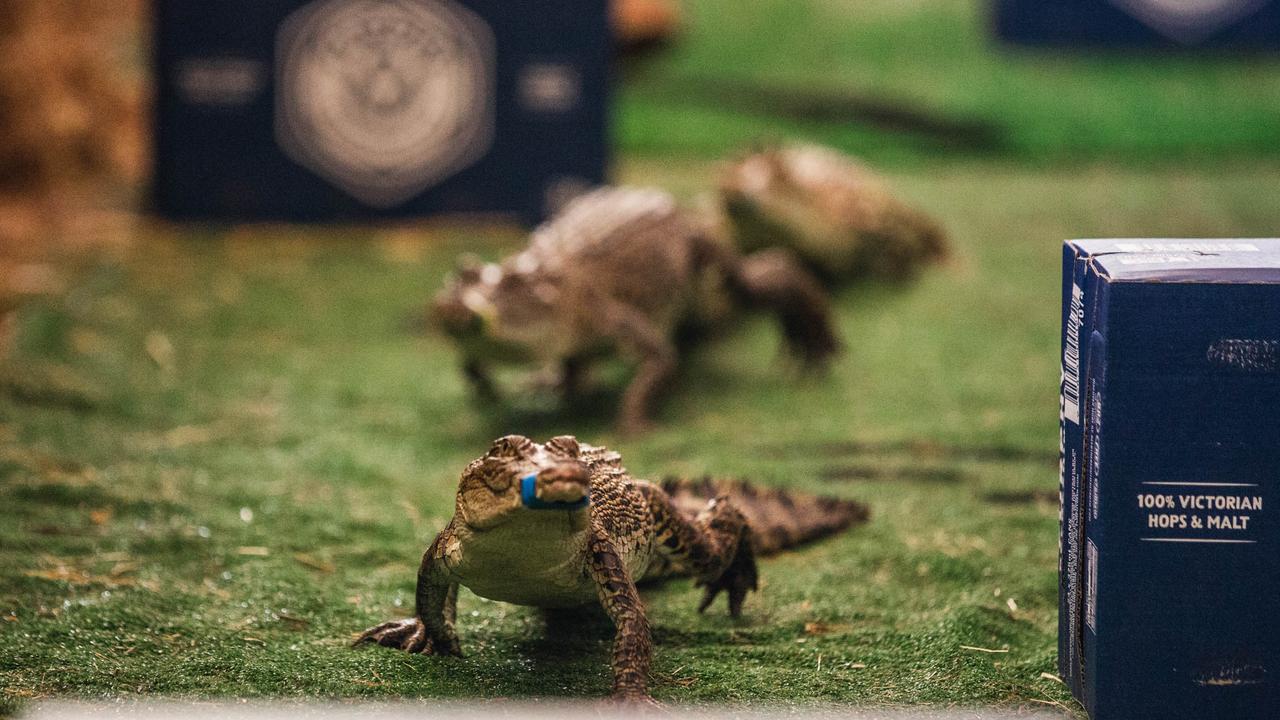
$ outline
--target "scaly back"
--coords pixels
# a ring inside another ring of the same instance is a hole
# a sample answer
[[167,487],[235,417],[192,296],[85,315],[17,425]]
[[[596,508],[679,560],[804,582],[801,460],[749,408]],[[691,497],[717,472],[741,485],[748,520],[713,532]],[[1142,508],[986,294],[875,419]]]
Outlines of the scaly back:
[[510,262],[520,272],[540,272],[559,277],[562,291],[570,295],[587,292],[594,300],[578,299],[570,304],[581,304],[583,312],[597,312],[601,299],[616,300],[642,313],[661,327],[677,320],[689,311],[687,305],[696,269],[696,257],[692,242],[697,230],[670,194],[658,189],[604,186],[572,200],[561,212],[533,232],[528,248]]

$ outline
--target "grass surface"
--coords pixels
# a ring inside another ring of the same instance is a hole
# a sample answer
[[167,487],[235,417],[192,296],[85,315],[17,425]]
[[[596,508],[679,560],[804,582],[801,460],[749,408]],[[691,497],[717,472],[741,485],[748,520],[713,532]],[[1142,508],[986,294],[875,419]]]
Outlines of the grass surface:
[[990,29],[990,0],[754,0],[748,7],[732,0],[698,0],[685,3],[690,12],[688,37],[670,53],[636,67],[621,94],[620,134],[625,150],[660,156],[670,153],[722,154],[758,138],[801,133],[880,161],[921,162],[942,153],[1008,157],[1039,162],[1104,158],[1143,162],[1275,156],[1280,146],[1280,56],[1264,55],[1102,51],[1090,52],[1032,51],[999,44]]
[[[464,245],[494,256],[519,237],[483,230],[306,232],[263,228],[181,235],[147,227],[130,251],[81,260],[73,290],[23,310],[17,351],[4,367],[0,402],[0,662],[3,707],[50,695],[110,697],[146,694],[323,697],[598,696],[608,691],[607,631],[587,622],[581,636],[546,639],[536,612],[462,595],[459,624],[468,658],[455,661],[346,647],[355,630],[410,610],[417,556],[451,513],[457,473],[499,433],[573,433],[620,449],[637,475],[720,473],[866,501],[875,519],[857,531],[763,563],[764,590],[750,598],[743,621],[694,614],[697,592],[685,580],[645,591],[657,640],[654,692],[661,699],[905,704],[1068,703],[1064,687],[1041,674],[1056,672],[1056,432],[1058,244],[1062,237],[1104,234],[1255,235],[1274,232],[1280,213],[1270,193],[1280,173],[1260,166],[1135,172],[1106,169],[1030,171],[986,163],[897,176],[902,191],[946,219],[960,247],[956,261],[909,288],[864,287],[839,296],[839,322],[849,349],[824,379],[796,379],[776,357],[779,343],[770,323],[758,318],[690,356],[661,414],[663,428],[639,439],[618,439],[601,407],[564,412],[523,401],[504,414],[484,415],[472,406],[447,346],[403,327]],[[710,165],[637,161],[622,169],[625,179],[673,186],[687,195],[711,182]]]

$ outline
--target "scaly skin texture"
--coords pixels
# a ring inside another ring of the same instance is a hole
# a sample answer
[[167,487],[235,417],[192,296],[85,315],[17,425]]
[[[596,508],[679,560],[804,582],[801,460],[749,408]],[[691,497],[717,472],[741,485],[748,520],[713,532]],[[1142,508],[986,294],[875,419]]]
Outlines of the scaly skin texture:
[[790,348],[808,363],[819,364],[838,349],[826,295],[818,283],[785,251],[769,250],[743,259],[714,238],[664,191],[609,186],[576,198],[555,218],[533,232],[527,249],[498,263],[484,265],[466,260],[434,300],[431,314],[435,324],[454,339],[462,351],[464,372],[481,398],[497,396],[490,370],[497,363],[536,363],[557,374],[562,391],[574,394],[590,359],[616,351],[635,361],[637,368],[618,409],[622,430],[640,430],[650,423],[653,406],[663,386],[673,377],[678,361],[675,340],[679,329],[719,320],[735,303],[760,305],[777,314]]
[[[722,593],[727,595],[730,615],[738,617],[748,592],[758,588],[756,557],[837,532],[868,517],[866,509],[856,502],[760,489],[742,482],[666,480],[661,486],[634,478],[623,468],[619,454],[563,435],[540,445],[523,436],[508,436],[495,441],[486,454],[468,465],[460,480],[454,517],[425,552],[418,575],[415,617],[383,623],[362,633],[355,644],[373,643],[415,653],[460,657],[461,649],[455,626],[457,590],[461,585],[488,599],[546,608],[573,608],[599,602],[617,629],[612,655],[613,697],[626,701],[648,701],[648,676],[652,654],[650,629],[636,583],[643,580],[691,574],[706,589],[698,610],[705,610]],[[522,493],[524,478],[531,486]]]
[[831,284],[867,277],[891,280],[909,279],[926,263],[944,259],[948,253],[946,234],[932,218],[895,197],[884,180],[854,160],[831,149],[816,145],[790,145],[763,150],[746,156],[727,166],[720,179],[720,200],[732,234],[744,251],[765,247],[784,247],[799,255],[809,268]]

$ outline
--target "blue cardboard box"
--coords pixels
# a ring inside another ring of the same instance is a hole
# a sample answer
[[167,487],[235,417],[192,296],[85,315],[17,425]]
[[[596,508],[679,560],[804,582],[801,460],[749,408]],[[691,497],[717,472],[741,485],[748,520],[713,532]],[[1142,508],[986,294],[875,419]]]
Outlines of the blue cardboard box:
[[1060,671],[1094,720],[1205,718],[1280,718],[1280,524],[1270,517],[1280,492],[1280,240],[1087,240],[1068,242],[1064,250],[1061,416],[1061,464]]
[[535,222],[566,197],[604,181],[608,154],[606,131],[610,45],[606,0],[542,0],[533,4],[492,0],[159,0],[156,5],[155,66],[157,92],[153,200],[158,211],[176,218],[320,220],[390,218],[446,212],[511,213]]
[[995,27],[997,35],[1008,42],[1027,45],[1160,47],[1208,47],[1240,50],[1280,49],[1280,0],[995,0]]

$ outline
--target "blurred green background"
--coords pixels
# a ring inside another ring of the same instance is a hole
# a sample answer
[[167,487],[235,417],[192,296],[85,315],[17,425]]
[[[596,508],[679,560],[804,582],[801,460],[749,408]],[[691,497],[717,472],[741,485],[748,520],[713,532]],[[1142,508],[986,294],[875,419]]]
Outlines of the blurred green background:
[[748,6],[726,0],[688,2],[689,41],[633,70],[622,92],[618,134],[626,151],[657,155],[675,153],[714,157],[761,137],[803,135],[882,162],[926,163],[956,155],[1040,163],[1094,161],[1144,162],[1201,161],[1274,157],[1280,148],[1280,59],[1273,55],[1182,51],[1125,52],[1120,50],[1038,51],[1002,45],[992,38],[989,2],[982,0],[757,0]]

